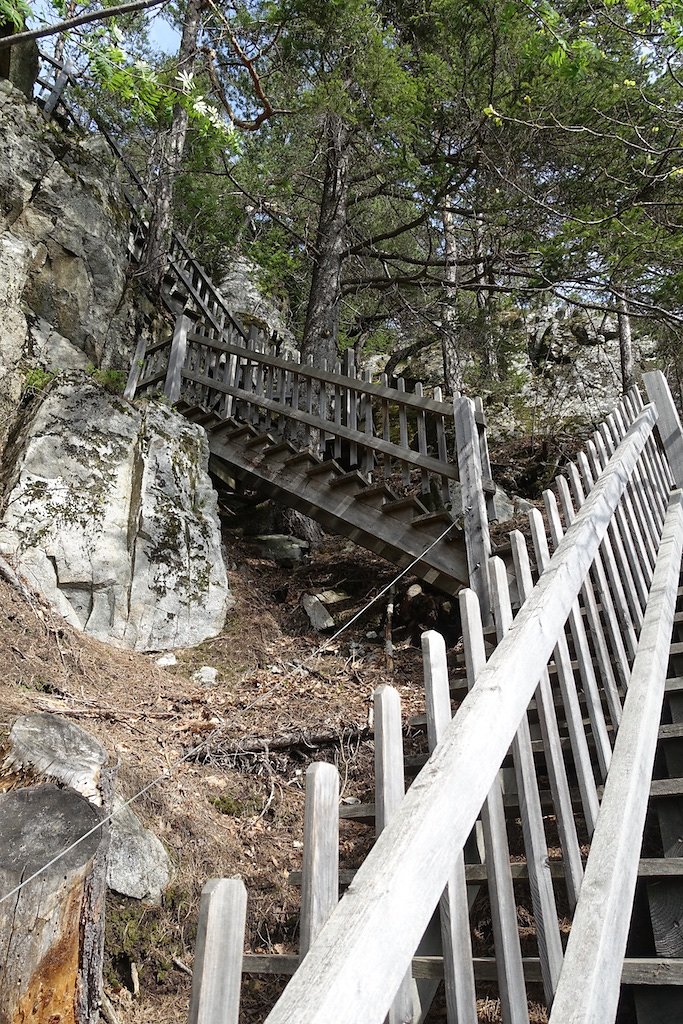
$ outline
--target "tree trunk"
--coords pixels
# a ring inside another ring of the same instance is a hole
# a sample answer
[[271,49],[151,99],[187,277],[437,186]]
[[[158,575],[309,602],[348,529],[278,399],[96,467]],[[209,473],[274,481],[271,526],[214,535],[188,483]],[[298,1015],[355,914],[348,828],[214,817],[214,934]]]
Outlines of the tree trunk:
[[635,381],[631,326],[627,303],[622,298],[617,301],[618,317],[618,324],[622,389],[624,394],[634,385]]
[[[173,224],[173,200],[175,180],[181,168],[188,126],[188,113],[179,103],[173,109],[171,128],[161,148],[161,154],[149,225],[147,241],[141,267],[145,277],[154,290],[158,290],[166,267]],[[196,59],[202,0],[189,0],[185,17],[178,57],[178,70],[192,71]]]
[[337,344],[341,293],[341,280],[346,242],[348,192],[349,188],[349,130],[338,115],[328,114],[326,129],[326,157],[324,181],[316,239],[316,254],[301,348],[302,360],[312,355],[315,366],[320,367],[326,359],[329,366],[333,366],[338,356]]
[[[97,852],[103,840],[102,830],[98,830],[0,906],[0,941],[3,951],[3,981],[0,993],[0,1022],[9,1024],[30,1019],[40,1024],[58,1020],[62,1024],[94,1024],[99,1015],[99,1005],[92,1012],[83,998],[89,957],[83,947],[83,927],[87,922],[88,890]],[[68,848],[73,841],[93,828],[103,813],[75,791],[49,784],[18,790],[0,797],[0,886],[3,896],[49,861],[56,851]],[[96,996],[99,1003],[100,989],[98,984]]]
[[447,195],[442,214],[445,254],[444,279],[444,294],[441,337],[445,387],[447,394],[457,398],[463,391],[463,360],[459,344],[456,304],[457,298],[457,263],[458,251],[454,217],[450,209],[451,197]]

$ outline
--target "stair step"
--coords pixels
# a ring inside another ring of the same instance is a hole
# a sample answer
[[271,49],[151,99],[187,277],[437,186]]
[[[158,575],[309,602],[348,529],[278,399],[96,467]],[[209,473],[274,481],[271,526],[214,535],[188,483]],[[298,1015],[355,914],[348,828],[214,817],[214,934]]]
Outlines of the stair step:
[[288,466],[295,466],[302,463],[307,464],[310,466],[318,466],[321,462],[320,458],[308,449],[300,451],[285,460],[285,464]]
[[670,652],[670,656],[680,655],[683,654],[683,642],[675,642],[671,644]]
[[263,454],[263,460],[268,460],[286,454],[290,455],[297,454],[297,450],[291,442],[287,441],[284,441],[266,448]]
[[661,725],[658,734],[658,740],[664,740],[683,738],[683,722]]
[[344,471],[343,469],[336,461],[327,459],[320,462],[313,466],[307,471],[306,475],[311,477],[328,473],[333,473],[336,475],[343,475]]
[[448,511],[444,510],[439,510],[416,516],[412,521],[412,525],[417,528],[423,528],[443,524],[445,526],[449,524],[455,525],[455,521]]
[[413,496],[408,497],[386,502],[382,507],[382,512],[388,514],[394,514],[406,511],[411,510],[419,515],[427,514],[430,512],[419,499]]
[[268,433],[257,433],[243,446],[247,448],[254,448],[260,445],[275,446],[277,442],[274,436]]
[[683,676],[676,677],[672,677],[666,680],[665,687],[666,693],[678,693],[683,692]]
[[398,500],[394,492],[384,483],[371,484],[355,495],[356,500],[361,501],[372,501],[380,497],[386,501],[394,501]]
[[338,477],[336,477],[330,481],[329,486],[332,488],[337,488],[348,487],[356,485],[363,487],[367,481],[358,470],[352,470],[352,471],[345,473]]

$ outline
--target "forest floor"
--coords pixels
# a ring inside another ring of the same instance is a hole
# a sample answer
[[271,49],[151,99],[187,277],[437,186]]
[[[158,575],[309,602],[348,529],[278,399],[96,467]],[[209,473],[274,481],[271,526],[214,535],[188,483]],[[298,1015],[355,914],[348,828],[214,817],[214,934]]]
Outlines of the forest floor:
[[[297,948],[299,891],[288,882],[289,872],[301,869],[305,770],[312,760],[331,760],[340,770],[343,800],[372,802],[374,779],[371,716],[373,690],[389,682],[400,692],[404,722],[424,711],[421,658],[413,624],[394,628],[394,670],[387,667],[384,649],[385,596],[333,641],[313,631],[301,605],[302,594],[333,590],[347,595],[334,612],[338,626],[347,621],[397,575],[395,567],[341,539],[328,536],[318,552],[294,569],[279,568],[242,539],[229,537],[230,585],[236,601],[221,635],[195,648],[178,651],[176,666],[158,668],[156,656],[115,649],[75,632],[45,606],[29,607],[16,592],[0,580],[0,745],[16,716],[42,710],[62,716],[98,737],[118,767],[118,788],[128,798],[156,779],[156,783],[132,808],[168,847],[175,874],[159,908],[112,894],[108,899],[105,986],[121,1024],[166,1024],[186,1018],[199,898],[204,881],[212,877],[242,877],[248,890],[247,948],[253,952],[294,952]],[[248,976],[243,980],[241,1021],[256,1024],[264,1019],[285,982],[273,978]],[[341,821],[341,867],[357,867],[373,843],[371,828]],[[480,1022],[499,1020],[495,990],[481,992]],[[192,680],[192,673],[205,664],[219,670],[218,684],[207,689]],[[425,748],[425,737],[406,726],[406,745],[412,752]],[[490,925],[483,911],[480,954],[486,952]],[[436,1004],[429,1020],[444,1020]],[[531,1020],[547,1020],[539,1006]],[[454,620],[450,644],[457,642],[458,630]]]

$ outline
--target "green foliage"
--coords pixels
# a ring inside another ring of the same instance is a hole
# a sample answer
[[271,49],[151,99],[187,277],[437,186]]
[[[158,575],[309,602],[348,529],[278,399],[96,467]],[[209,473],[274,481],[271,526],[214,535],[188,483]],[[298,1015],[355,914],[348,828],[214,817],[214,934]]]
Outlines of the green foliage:
[[92,365],[88,365],[87,370],[88,374],[101,386],[109,393],[115,395],[123,394],[127,380],[127,376],[123,371],[114,369],[102,369],[96,368]]
[[57,372],[47,371],[39,367],[35,367],[27,371],[24,380],[24,392],[33,395],[42,394],[57,376]]
[[29,5],[23,0],[0,0],[0,24],[7,23],[13,25],[16,30],[22,30],[25,26],[25,20],[32,15],[32,11]]

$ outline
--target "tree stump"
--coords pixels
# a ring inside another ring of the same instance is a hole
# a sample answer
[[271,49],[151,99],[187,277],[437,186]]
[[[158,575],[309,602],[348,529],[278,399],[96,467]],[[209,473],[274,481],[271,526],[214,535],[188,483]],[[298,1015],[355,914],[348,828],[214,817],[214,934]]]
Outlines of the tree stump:
[[[96,832],[10,899],[0,903],[0,957],[8,958],[5,965],[0,958],[0,1024],[22,1024],[29,1019],[35,1024],[97,1024],[101,1002],[107,864],[109,825]],[[11,779],[12,791],[0,798],[0,898],[88,831],[112,811],[114,770],[108,763],[107,752],[91,734],[55,715],[43,713],[21,717],[13,724],[0,775]],[[49,784],[35,785],[31,783],[47,780]]]
[[[0,948],[2,952],[0,999],[0,1024],[22,1024],[30,1019],[35,1024],[85,1024],[95,1017],[89,994],[92,949],[84,926],[91,911],[90,891],[94,860],[103,838],[99,828],[0,905]],[[13,791],[0,797],[0,899],[94,827],[103,818],[103,812],[74,791],[49,784]]]

